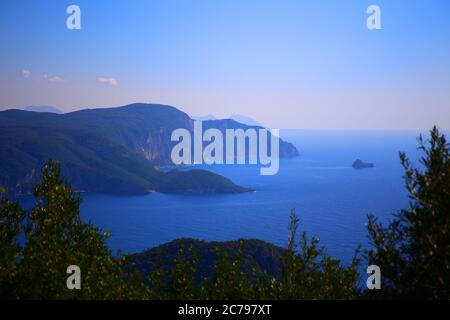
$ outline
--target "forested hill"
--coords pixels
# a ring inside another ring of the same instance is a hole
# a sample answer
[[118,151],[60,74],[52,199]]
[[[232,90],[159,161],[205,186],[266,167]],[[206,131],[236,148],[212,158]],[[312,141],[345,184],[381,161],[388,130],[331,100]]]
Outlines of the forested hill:
[[[250,191],[250,189],[237,186],[228,179],[204,170],[196,170],[191,172],[179,171],[169,174],[159,171],[158,167],[171,164],[170,154],[174,143],[170,139],[172,131],[178,128],[185,128],[192,132],[193,128],[193,120],[185,113],[171,106],[151,104],[132,104],[127,106],[112,108],[86,109],[74,112],[63,114],[17,110],[7,110],[0,113],[0,133],[2,137],[0,144],[0,184],[12,193],[28,193],[39,178],[39,171],[45,161],[49,159],[59,161],[64,175],[68,177],[75,189],[94,192],[135,193],[145,193],[153,190],[165,192],[188,193],[230,193]],[[295,149],[291,144],[281,142],[280,150],[288,146]]]
[[[271,277],[278,277],[281,273],[281,262],[285,253],[285,249],[261,240],[251,239],[247,239],[241,244],[239,240],[218,242],[209,242],[196,239],[184,238],[175,240],[130,256],[129,264],[132,270],[139,272],[144,278],[148,278],[153,272],[160,268],[164,270],[172,270],[174,262],[177,258],[181,258],[185,261],[191,261],[198,257],[197,268],[195,278],[199,282],[205,278],[211,277],[214,271],[214,267],[220,259],[227,255],[230,260],[235,260],[241,249],[241,254],[243,258],[241,262],[241,270],[249,275],[253,273],[253,268],[258,268],[259,271],[266,272]],[[181,257],[179,253],[184,253]]]

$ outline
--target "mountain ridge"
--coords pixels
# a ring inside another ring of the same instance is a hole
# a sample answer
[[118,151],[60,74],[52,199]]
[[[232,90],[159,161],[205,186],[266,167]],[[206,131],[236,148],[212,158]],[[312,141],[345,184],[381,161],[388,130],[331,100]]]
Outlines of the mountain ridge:
[[[171,193],[231,193],[252,191],[251,189],[238,186],[228,179],[205,170],[189,171],[168,174],[157,169],[162,166],[172,165],[170,155],[174,143],[170,139],[173,129],[184,128],[193,131],[193,120],[185,113],[172,106],[157,104],[142,104],[138,103],[120,107],[108,108],[87,109],[61,114],[31,112],[13,109],[0,112],[0,133],[4,138],[0,143],[0,184],[20,193],[30,192],[34,183],[38,180],[40,169],[44,162],[49,159],[60,161],[63,173],[70,178],[76,189],[93,192],[124,193],[147,193],[153,190]],[[195,181],[202,181],[201,185]]]

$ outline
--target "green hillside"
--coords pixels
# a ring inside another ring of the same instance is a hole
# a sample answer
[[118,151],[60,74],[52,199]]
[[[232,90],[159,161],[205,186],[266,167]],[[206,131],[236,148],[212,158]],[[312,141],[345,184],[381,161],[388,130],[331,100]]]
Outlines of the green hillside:
[[[124,193],[147,193],[154,190],[163,192],[187,194],[223,193],[234,193],[252,190],[238,186],[228,179],[221,176],[204,170],[176,171],[165,173],[158,169],[162,166],[172,165],[170,154],[175,142],[171,142],[171,133],[178,128],[184,128],[192,132],[194,122],[187,114],[173,107],[164,105],[138,103],[116,108],[87,109],[64,114],[10,110],[0,112],[0,133],[2,137],[0,144],[0,185],[4,186],[10,193],[29,193],[39,178],[39,170],[45,161],[52,159],[60,162],[62,171],[76,189],[91,192]],[[213,123],[221,130],[241,128],[246,129],[250,127],[232,120],[218,120]],[[298,152],[293,145],[280,139],[280,156],[297,156]],[[212,122],[204,122],[205,128],[211,127]]]
[[265,271],[271,277],[279,277],[281,273],[281,261],[285,254],[285,249],[264,241],[255,239],[247,239],[241,244],[239,240],[218,242],[209,242],[196,239],[184,238],[175,240],[130,256],[129,264],[131,268],[143,275],[144,279],[148,278],[151,274],[159,268],[166,270],[171,270],[174,266],[174,262],[182,251],[184,261],[189,261],[193,260],[195,255],[199,256],[198,267],[195,275],[198,282],[206,278],[211,277],[214,271],[214,267],[223,255],[228,255],[231,260],[235,259],[241,247],[243,259],[241,266],[241,270],[249,275],[253,274],[253,268],[256,267],[261,271]]

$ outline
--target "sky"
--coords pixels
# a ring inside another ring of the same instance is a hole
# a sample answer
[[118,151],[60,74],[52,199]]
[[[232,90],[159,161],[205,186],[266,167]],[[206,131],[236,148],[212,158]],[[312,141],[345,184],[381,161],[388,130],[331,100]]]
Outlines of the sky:
[[[144,1],[58,0],[0,0],[0,110],[35,105],[54,106],[66,112],[87,108],[120,106],[136,102],[171,104],[193,116],[212,115],[221,118],[234,114],[250,116],[272,128],[354,129],[400,130],[407,129],[427,129],[435,124],[446,130],[450,129],[450,0],[413,1],[349,0],[308,1],[294,0],[148,0]],[[367,6],[377,4],[381,11],[381,30],[369,30],[366,25]],[[74,4],[81,8],[81,30],[70,30],[66,27],[67,7]]]

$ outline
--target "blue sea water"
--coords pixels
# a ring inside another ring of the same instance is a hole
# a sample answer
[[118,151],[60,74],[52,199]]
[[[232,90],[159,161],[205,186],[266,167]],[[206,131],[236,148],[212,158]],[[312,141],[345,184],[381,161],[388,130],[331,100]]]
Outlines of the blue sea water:
[[[129,253],[138,252],[181,237],[189,237],[207,240],[231,240],[241,238],[257,238],[282,246],[286,244],[288,233],[287,228],[290,210],[295,207],[300,218],[300,228],[311,236],[316,236],[332,256],[349,262],[353,256],[357,245],[367,246],[366,222],[368,213],[373,213],[382,221],[388,221],[392,213],[409,205],[402,178],[403,172],[397,152],[405,151],[415,163],[418,158],[416,132],[342,131],[286,130],[281,133],[284,139],[295,144],[300,153],[300,157],[281,160],[279,174],[272,176],[260,176],[258,166],[243,165],[203,167],[228,177],[240,185],[253,188],[257,192],[228,195],[192,196],[155,193],[144,196],[118,196],[95,194],[84,194],[81,210],[83,219],[90,220],[96,225],[111,232],[110,247]],[[375,164],[375,168],[356,170],[350,166],[358,158]]]

